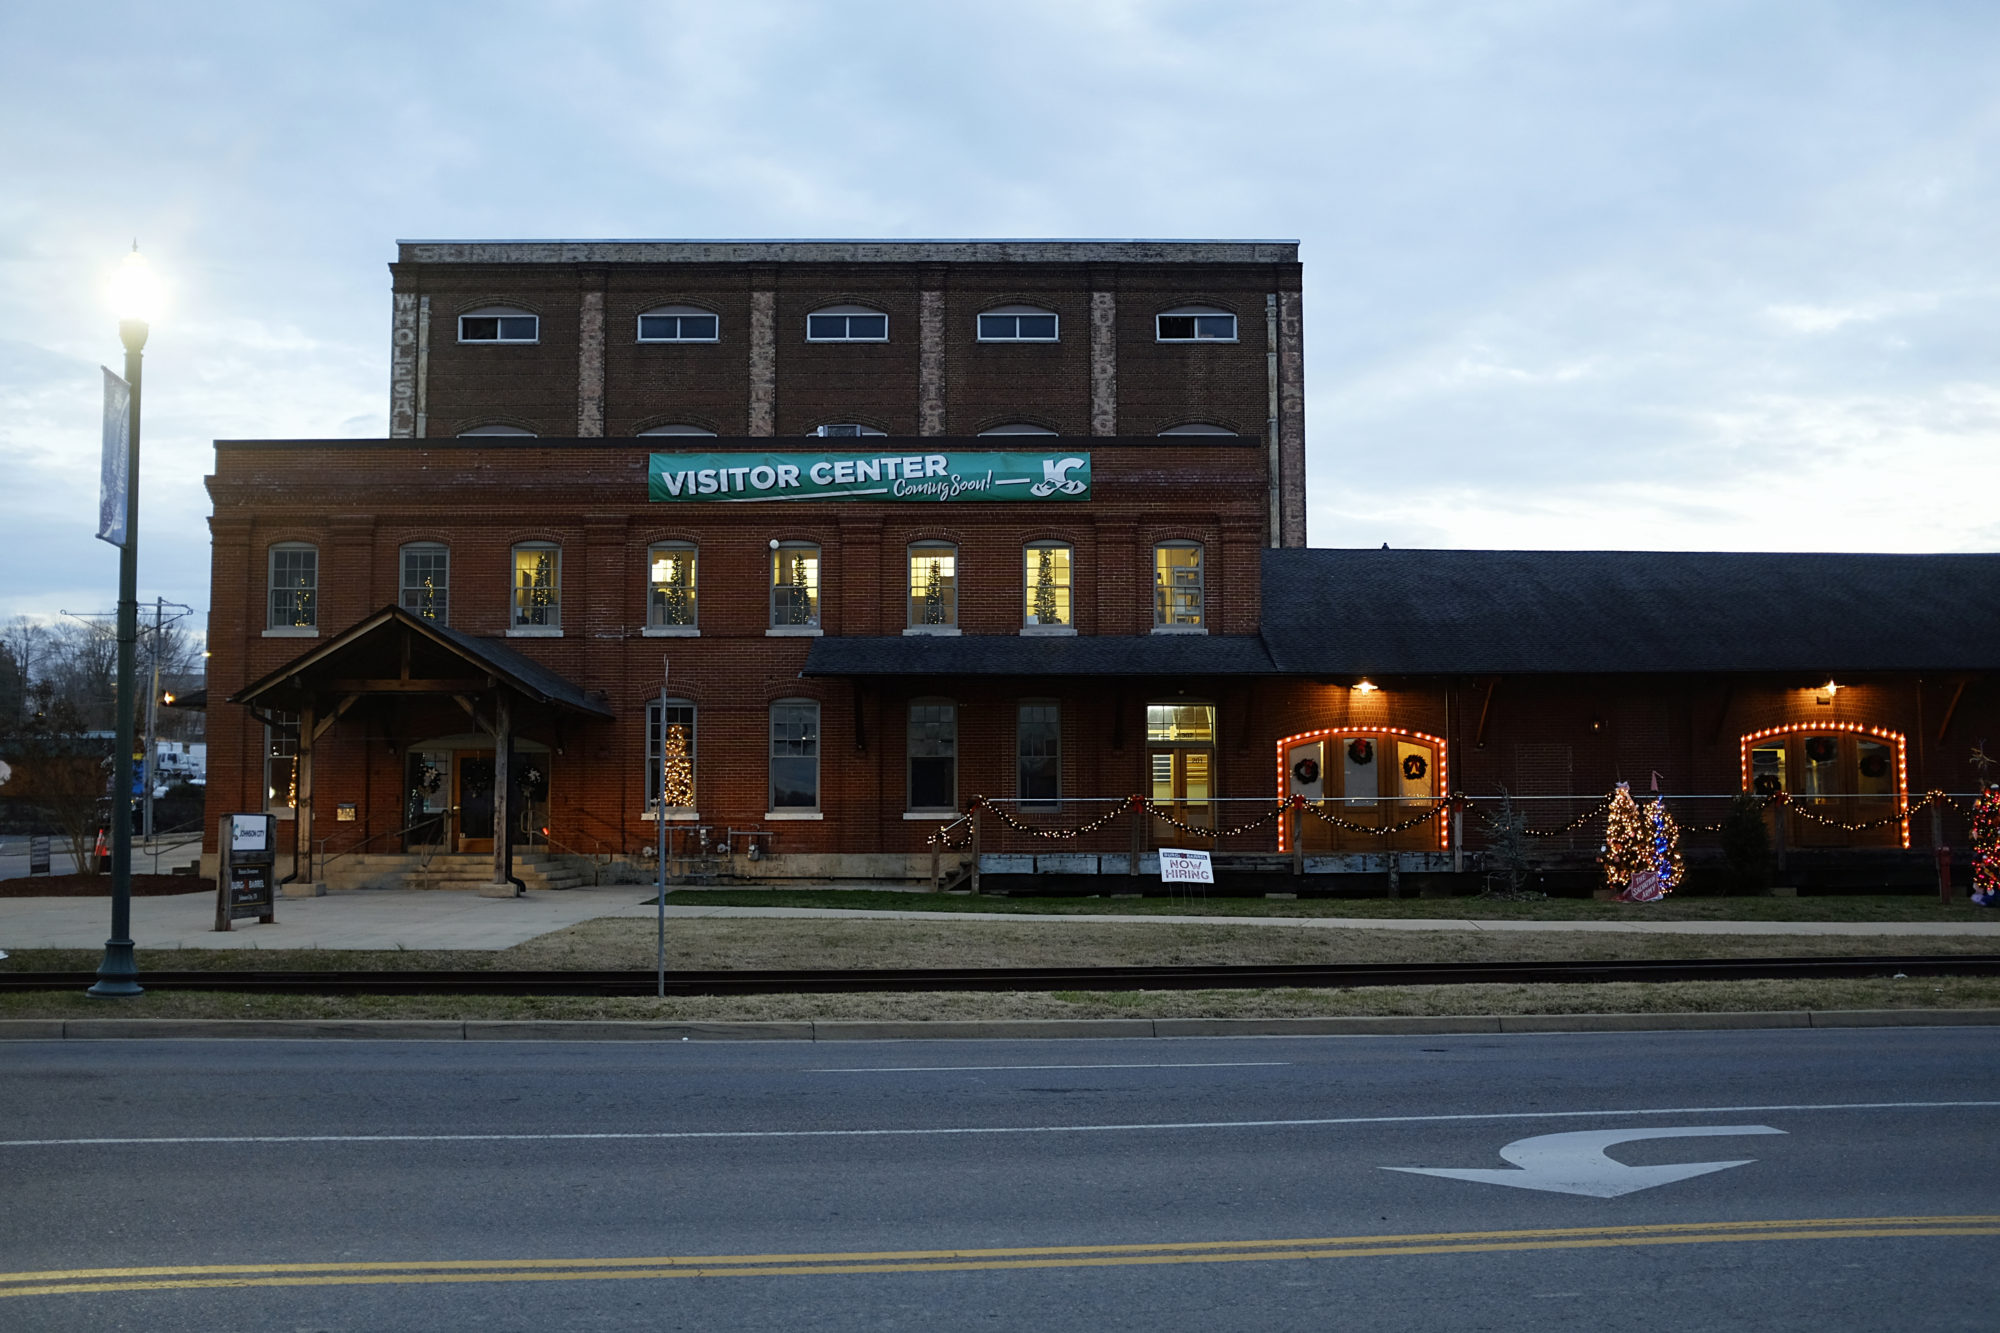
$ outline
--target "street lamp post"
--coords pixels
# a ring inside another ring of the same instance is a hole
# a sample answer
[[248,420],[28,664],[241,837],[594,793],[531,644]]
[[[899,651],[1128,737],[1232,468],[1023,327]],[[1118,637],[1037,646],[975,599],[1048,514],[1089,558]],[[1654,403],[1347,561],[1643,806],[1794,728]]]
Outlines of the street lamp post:
[[102,998],[141,995],[130,925],[132,840],[131,809],[135,707],[135,647],[137,635],[137,519],[139,506],[140,422],[142,355],[148,335],[154,286],[136,245],[120,269],[116,287],[120,335],[125,351],[125,379],[129,386],[124,540],[120,547],[119,592],[116,615],[118,654],[116,690],[116,733],[113,770],[114,795],[111,834],[112,922],[97,980],[88,993]]

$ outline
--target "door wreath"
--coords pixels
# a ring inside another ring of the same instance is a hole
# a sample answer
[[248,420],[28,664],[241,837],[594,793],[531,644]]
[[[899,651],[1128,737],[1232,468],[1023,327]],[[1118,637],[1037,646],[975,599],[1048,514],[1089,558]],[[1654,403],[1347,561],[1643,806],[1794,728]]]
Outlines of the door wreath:
[[1349,741],[1347,748],[1347,755],[1350,761],[1359,767],[1371,764],[1374,756],[1374,747],[1371,740],[1364,738],[1356,738]]
[[1402,764],[1402,771],[1405,778],[1412,781],[1420,780],[1424,778],[1428,770],[1427,760],[1420,754],[1410,754],[1405,757]]

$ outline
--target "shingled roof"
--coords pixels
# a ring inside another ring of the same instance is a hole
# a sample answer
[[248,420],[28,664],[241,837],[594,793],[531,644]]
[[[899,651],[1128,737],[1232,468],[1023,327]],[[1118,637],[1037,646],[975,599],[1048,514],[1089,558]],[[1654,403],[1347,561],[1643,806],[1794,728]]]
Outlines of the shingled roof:
[[1263,637],[1277,668],[1290,675],[1697,672],[1837,672],[2000,669],[2000,555],[1925,555],[1294,549],[1263,552]]

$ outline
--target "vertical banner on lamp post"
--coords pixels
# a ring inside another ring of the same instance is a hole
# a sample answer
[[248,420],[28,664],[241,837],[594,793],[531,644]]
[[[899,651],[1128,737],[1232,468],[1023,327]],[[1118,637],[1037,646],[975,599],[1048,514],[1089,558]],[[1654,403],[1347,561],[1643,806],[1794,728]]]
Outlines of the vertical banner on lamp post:
[[97,538],[122,548],[127,543],[128,481],[127,472],[131,394],[129,384],[107,368],[103,369],[103,431],[101,465],[100,510]]

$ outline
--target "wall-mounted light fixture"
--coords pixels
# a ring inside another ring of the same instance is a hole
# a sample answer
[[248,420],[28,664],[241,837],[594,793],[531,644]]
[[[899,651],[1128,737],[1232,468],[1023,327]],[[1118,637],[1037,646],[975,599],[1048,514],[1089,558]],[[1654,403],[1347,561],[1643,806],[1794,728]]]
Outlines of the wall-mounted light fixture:
[[1380,688],[1366,678],[1361,678],[1352,687],[1353,691],[1364,695],[1376,692]]

